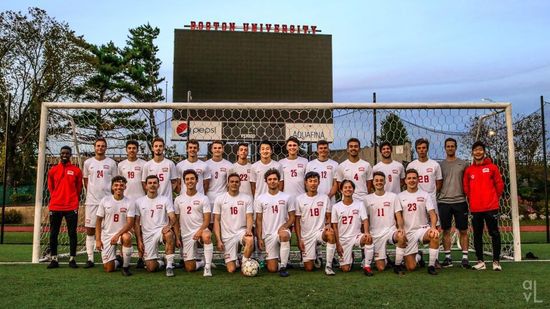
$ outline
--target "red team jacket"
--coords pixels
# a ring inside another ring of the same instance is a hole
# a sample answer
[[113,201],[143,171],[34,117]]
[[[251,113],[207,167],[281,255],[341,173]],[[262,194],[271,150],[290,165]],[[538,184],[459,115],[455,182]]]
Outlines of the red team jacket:
[[83,185],[82,182],[82,174],[81,169],[69,162],[65,165],[61,163],[58,164],[49,170],[48,175],[48,188],[51,196],[50,200],[49,209],[51,211],[66,211],[77,210],[79,206],[79,200]]
[[500,173],[497,166],[493,164],[490,158],[485,158],[481,164],[473,164],[466,168],[463,179],[463,186],[465,194],[468,199],[471,212],[484,212],[499,209],[499,199],[503,192],[504,188],[504,184]]

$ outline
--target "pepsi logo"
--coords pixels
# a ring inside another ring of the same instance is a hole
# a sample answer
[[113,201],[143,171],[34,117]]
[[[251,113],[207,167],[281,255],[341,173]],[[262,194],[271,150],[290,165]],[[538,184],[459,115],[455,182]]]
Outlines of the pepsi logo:
[[183,138],[189,137],[188,136],[188,127],[187,123],[183,122],[176,127],[176,131],[177,135]]

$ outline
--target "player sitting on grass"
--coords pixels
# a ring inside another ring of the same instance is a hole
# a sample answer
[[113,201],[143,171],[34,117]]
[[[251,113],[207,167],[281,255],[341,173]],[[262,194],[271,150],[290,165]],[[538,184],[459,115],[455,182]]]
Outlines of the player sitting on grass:
[[[128,198],[124,196],[127,180],[122,176],[115,176],[112,180],[111,190],[113,195],[107,196],[101,200],[97,211],[96,228],[96,248],[101,252],[104,271],[109,272],[115,271],[118,267],[122,266],[122,273],[125,276],[130,276],[129,265],[133,250],[132,243],[132,236],[130,231],[134,225],[135,209],[135,203]],[[122,244],[122,265],[118,255],[116,257],[116,250],[117,244]]]
[[224,258],[226,266],[228,272],[232,273],[236,271],[237,267],[236,263],[239,246],[244,244],[243,263],[250,258],[254,248],[254,243],[252,231],[253,219],[253,202],[251,196],[243,193],[239,193],[240,183],[240,176],[236,173],[231,173],[228,177],[228,192],[217,197],[214,203],[214,230],[217,240],[217,247],[219,251],[224,252]]
[[[345,179],[340,184],[340,190],[343,197],[342,201],[333,206],[331,216],[331,222],[335,231],[337,251],[340,257],[340,266],[343,272],[350,272],[353,261],[352,251],[355,246],[363,249],[367,261],[372,260],[373,254],[373,249],[372,238],[369,232],[369,224],[366,209],[362,200],[354,200],[353,196],[355,188],[355,184],[351,180]],[[364,265],[364,274],[368,276],[374,276],[369,263]],[[361,231],[361,226],[365,232],[364,235]]]
[[335,274],[332,268],[332,262],[336,248],[334,231],[330,225],[330,220],[331,204],[328,195],[318,193],[320,175],[316,172],[308,172],[305,176],[305,183],[306,193],[299,195],[296,200],[296,218],[295,225],[299,248],[302,253],[305,271],[312,271],[314,267],[314,262],[317,257],[316,250],[316,246],[319,244],[327,243],[325,273],[330,276]]
[[[428,273],[432,275],[437,275],[435,264],[439,251],[439,233],[436,227],[437,221],[437,216],[434,208],[432,196],[418,187],[418,172],[413,169],[407,169],[406,174],[405,181],[407,189],[398,195],[403,212],[404,228],[406,234],[407,244],[404,254],[405,263],[407,270],[411,271],[415,269],[417,262],[416,258],[418,251],[418,242],[429,243],[429,262]],[[397,251],[395,264],[400,266],[401,262],[400,251]]]

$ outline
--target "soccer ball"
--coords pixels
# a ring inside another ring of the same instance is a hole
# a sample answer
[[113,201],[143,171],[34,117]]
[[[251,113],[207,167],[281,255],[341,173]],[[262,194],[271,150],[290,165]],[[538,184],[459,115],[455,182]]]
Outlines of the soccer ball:
[[256,276],[259,270],[259,264],[256,260],[252,259],[249,259],[242,264],[241,269],[242,274],[247,277],[252,277]]

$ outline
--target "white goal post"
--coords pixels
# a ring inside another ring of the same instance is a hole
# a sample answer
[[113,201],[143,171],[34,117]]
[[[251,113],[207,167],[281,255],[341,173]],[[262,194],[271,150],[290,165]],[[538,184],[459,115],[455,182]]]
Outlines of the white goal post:
[[[512,105],[505,102],[483,103],[269,103],[262,102],[254,103],[103,103],[44,102],[41,107],[35,204],[32,262],[37,264],[47,248],[48,203],[49,199],[46,182],[48,169],[58,158],[60,145],[70,145],[80,161],[92,155],[93,136],[108,134],[109,148],[107,155],[119,159],[124,156],[124,144],[129,136],[136,137],[141,144],[141,155],[146,158],[149,153],[145,147],[148,137],[147,132],[163,133],[166,138],[166,145],[170,150],[168,157],[177,162],[183,157],[185,140],[189,138],[198,138],[203,145],[215,139],[222,139],[231,146],[239,142],[258,143],[262,139],[268,139],[279,144],[290,135],[297,135],[302,142],[300,153],[310,159],[315,158],[316,140],[325,139],[331,144],[331,156],[339,163],[345,158],[345,145],[348,138],[355,137],[361,140],[361,157],[374,165],[380,158],[376,147],[387,138],[396,140],[394,154],[403,162],[410,162],[416,155],[411,146],[417,138],[424,137],[430,140],[430,157],[438,161],[444,158],[443,140],[450,136],[458,140],[459,150],[456,155],[469,161],[471,143],[478,138],[485,141],[505,180],[505,193],[501,199],[501,225],[503,229],[503,257],[517,261],[521,260],[521,251],[515,157],[512,122]],[[133,112],[125,116],[133,121],[114,120],[113,112]],[[282,147],[274,147],[276,159],[283,157]],[[167,120],[171,120],[172,130],[162,132]],[[250,159],[255,162],[255,147],[251,147]],[[485,250],[490,251],[490,242],[484,236]],[[181,129],[181,136],[177,136],[176,127]],[[156,122],[151,122],[150,115],[154,115]],[[205,125],[214,125],[213,129],[205,128]],[[151,123],[155,124],[155,130],[151,130]],[[201,147],[202,152],[208,147]]]

